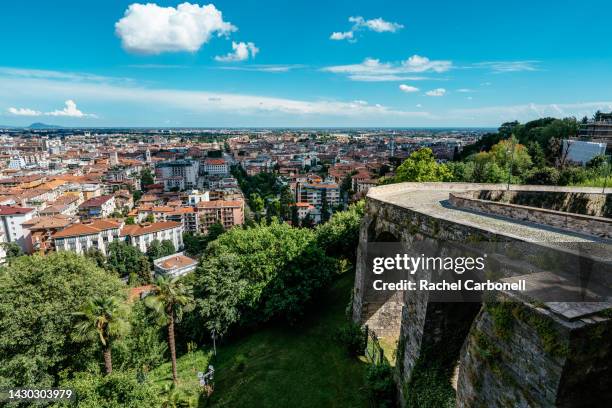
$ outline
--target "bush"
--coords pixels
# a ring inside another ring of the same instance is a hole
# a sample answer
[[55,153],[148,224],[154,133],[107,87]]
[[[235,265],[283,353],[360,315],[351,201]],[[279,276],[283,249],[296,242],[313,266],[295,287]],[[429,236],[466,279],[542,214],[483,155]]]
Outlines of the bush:
[[382,364],[380,365],[371,365],[367,368],[365,380],[366,384],[366,389],[371,405],[378,408],[390,408],[396,406],[396,389],[393,377],[393,370],[389,364]]
[[559,181],[560,176],[559,172],[556,168],[552,167],[545,167],[541,168],[536,168],[528,172],[525,180],[526,184],[537,185],[556,185]]
[[[118,408],[122,407],[141,408],[146,408],[160,405],[160,400],[152,384],[147,382],[139,383],[134,372],[114,370],[111,374],[104,376],[98,374],[86,373],[77,373],[73,379],[62,382],[61,387],[74,390],[76,394],[76,406],[86,408]],[[73,406],[73,402],[60,402],[57,406]]]
[[365,205],[363,200],[351,205],[346,211],[334,213],[328,222],[320,225],[316,228],[316,238],[319,246],[324,249],[327,255],[338,257],[345,257],[354,263],[356,256],[356,249],[358,244],[360,223],[363,216]]
[[560,172],[559,181],[559,185],[572,185],[584,183],[588,179],[590,175],[588,171],[582,167],[566,167]]
[[351,322],[337,329],[334,338],[337,342],[345,346],[348,352],[352,356],[356,356],[363,355],[366,347],[366,334],[364,329],[358,324]]

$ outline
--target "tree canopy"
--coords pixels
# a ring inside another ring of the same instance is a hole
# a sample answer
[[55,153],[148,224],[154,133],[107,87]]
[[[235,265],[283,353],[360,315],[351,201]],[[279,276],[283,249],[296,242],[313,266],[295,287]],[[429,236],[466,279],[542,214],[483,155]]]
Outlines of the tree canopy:
[[396,170],[395,182],[429,182],[452,181],[452,174],[448,168],[443,164],[438,164],[435,159],[432,150],[428,148],[421,148],[410,155]]
[[4,386],[13,386],[42,388],[56,385],[61,371],[66,369],[72,370],[100,360],[95,353],[95,345],[84,346],[74,341],[71,336],[76,319],[72,312],[80,309],[87,301],[95,296],[123,296],[123,283],[114,275],[96,266],[94,262],[70,252],[60,252],[44,256],[36,255],[16,258],[10,266],[0,268],[0,383]]

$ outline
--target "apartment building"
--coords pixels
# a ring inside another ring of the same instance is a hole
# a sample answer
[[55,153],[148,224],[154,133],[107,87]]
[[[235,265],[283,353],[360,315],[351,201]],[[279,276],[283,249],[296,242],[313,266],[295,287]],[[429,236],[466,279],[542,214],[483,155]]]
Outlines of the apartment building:
[[116,221],[96,219],[73,224],[57,232],[52,236],[54,245],[56,251],[72,251],[81,254],[91,248],[94,248],[107,255],[108,246],[110,242],[119,239],[121,229],[124,223]]
[[164,188],[166,191],[177,188],[182,190],[187,189],[193,189],[197,187],[199,168],[199,161],[188,159],[180,159],[182,160],[177,160],[161,162],[156,165],[156,174],[164,181]]
[[166,240],[171,241],[177,250],[183,247],[183,241],[182,237],[183,231],[183,227],[181,223],[173,221],[162,221],[148,224],[125,225],[121,230],[120,237],[130,244],[138,248],[141,252],[145,253],[149,245],[155,240],[161,241]]
[[325,201],[330,209],[340,204],[341,200],[340,190],[338,184],[325,182],[323,183],[297,183],[296,188],[296,202],[306,202],[320,209]]
[[223,225],[226,230],[236,225],[242,225],[244,222],[244,201],[232,201],[218,200],[214,201],[201,202],[197,204],[196,209],[199,220],[199,225],[201,232],[207,232],[209,227],[215,223],[219,223]]
[[115,201],[115,197],[112,195],[105,195],[97,197],[91,198],[79,205],[78,213],[80,217],[87,219],[92,218],[104,218],[110,216],[114,212],[116,208]]
[[25,253],[30,253],[32,249],[31,247],[30,232],[26,229],[23,228],[23,223],[29,220],[35,216],[35,211],[33,208],[29,208],[9,206],[0,206],[0,226],[5,242],[18,244]]
[[206,158],[203,163],[204,168],[204,172],[210,175],[227,175],[229,172],[229,167],[224,159],[220,158]]

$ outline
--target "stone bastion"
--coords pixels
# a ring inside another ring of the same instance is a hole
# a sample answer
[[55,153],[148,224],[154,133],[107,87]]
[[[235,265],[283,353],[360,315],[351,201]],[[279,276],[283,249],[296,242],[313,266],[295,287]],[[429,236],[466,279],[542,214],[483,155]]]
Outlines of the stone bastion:
[[[495,184],[451,183],[401,183],[370,189],[366,199],[366,210],[360,231],[352,314],[354,321],[367,326],[388,344],[395,344],[395,376],[401,404],[406,404],[411,385],[429,364],[443,367],[455,387],[457,407],[599,407],[612,403],[612,258],[612,195],[597,188],[538,186],[510,186]],[[419,254],[426,248],[449,255],[462,251],[489,252],[489,265],[483,274],[501,282],[526,281],[527,290],[489,292],[484,300],[459,302],[435,300],[427,291],[375,291],[372,284],[375,278],[368,265],[368,251],[379,242],[399,245],[405,253]]]

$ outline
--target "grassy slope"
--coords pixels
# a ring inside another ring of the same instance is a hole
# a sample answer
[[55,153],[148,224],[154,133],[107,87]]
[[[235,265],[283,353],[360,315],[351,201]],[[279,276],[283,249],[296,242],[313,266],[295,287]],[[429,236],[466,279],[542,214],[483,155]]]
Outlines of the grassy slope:
[[[309,317],[294,328],[264,328],[250,335],[221,345],[215,362],[216,384],[210,406],[235,408],[250,407],[298,408],[303,407],[348,407],[355,408],[368,406],[363,396],[364,378],[364,363],[349,357],[344,349],[333,341],[332,334],[345,320],[344,311],[349,299],[352,286],[352,276],[346,275],[334,283],[315,309],[309,311]],[[181,388],[192,391],[198,385],[188,356],[181,356],[179,364]],[[161,385],[170,382],[170,368],[168,363],[152,372],[150,379]],[[195,353],[198,369],[206,368],[206,353],[200,351]]]

